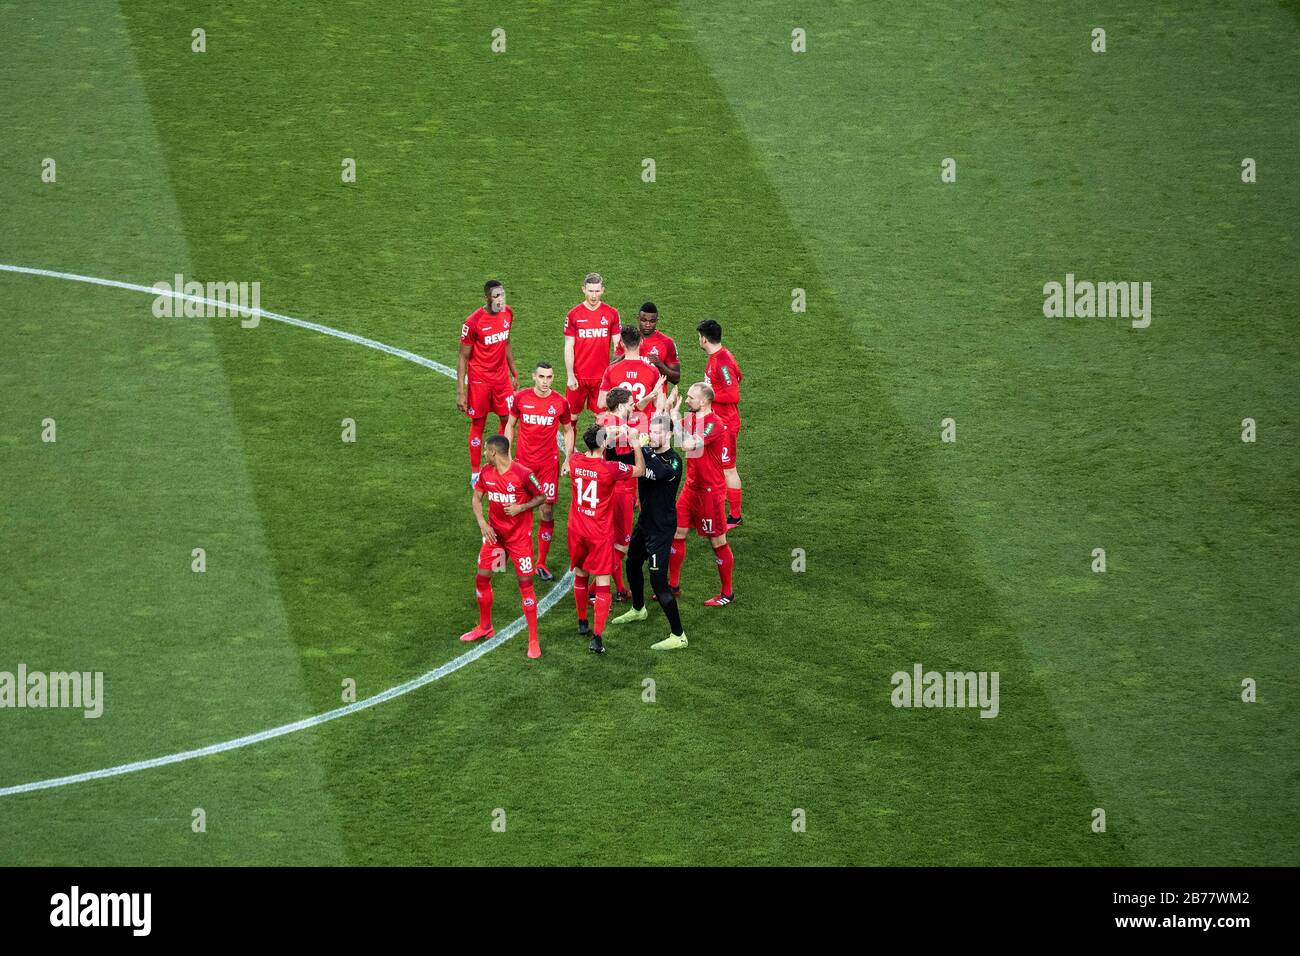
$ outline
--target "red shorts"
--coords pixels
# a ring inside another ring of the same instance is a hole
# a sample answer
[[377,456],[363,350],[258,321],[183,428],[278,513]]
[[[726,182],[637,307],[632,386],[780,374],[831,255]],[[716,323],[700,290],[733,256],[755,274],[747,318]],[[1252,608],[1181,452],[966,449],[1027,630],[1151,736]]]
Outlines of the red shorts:
[[570,558],[570,567],[574,569],[582,569],[590,575],[607,575],[612,574],[615,557],[612,542],[608,536],[602,536],[599,540],[575,533],[571,529],[568,538],[568,547]]
[[565,395],[571,412],[575,418],[580,413],[584,406],[594,412],[599,413],[604,410],[598,406],[598,398],[600,390],[600,379],[594,379],[584,380],[579,378],[577,389],[566,389]]
[[533,549],[531,535],[525,535],[506,540],[499,536],[496,545],[484,541],[478,557],[478,570],[483,571],[505,571],[507,564],[507,560],[515,566],[517,577],[528,577],[532,575],[534,567],[533,558]]
[[678,529],[693,527],[700,536],[712,538],[726,534],[726,503],[724,487],[709,488],[685,485],[677,502],[677,525]]
[[739,423],[733,426],[729,426],[723,441],[720,455],[722,467],[727,469],[736,468],[737,452],[737,443],[739,427]]
[[503,380],[499,382],[489,382],[471,379],[468,384],[467,393],[467,416],[472,419],[486,417],[490,412],[504,418],[509,415],[513,399],[513,394],[509,380]]
[[560,461],[558,456],[550,461],[540,465],[521,461],[524,466],[531,470],[541,485],[543,494],[546,502],[552,504],[556,503]]
[[628,492],[616,491],[611,502],[611,520],[613,532],[612,545],[627,547],[631,539],[634,521],[634,508],[635,494]]

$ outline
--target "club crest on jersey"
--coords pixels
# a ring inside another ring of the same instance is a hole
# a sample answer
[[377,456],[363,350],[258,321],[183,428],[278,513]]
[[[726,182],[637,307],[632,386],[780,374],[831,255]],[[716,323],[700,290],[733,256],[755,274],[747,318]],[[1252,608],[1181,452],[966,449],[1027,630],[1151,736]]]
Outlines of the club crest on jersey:
[[556,409],[553,405],[548,408],[548,414],[553,415],[556,413]]
[[514,492],[515,489],[513,483],[507,483],[506,488],[507,492]]

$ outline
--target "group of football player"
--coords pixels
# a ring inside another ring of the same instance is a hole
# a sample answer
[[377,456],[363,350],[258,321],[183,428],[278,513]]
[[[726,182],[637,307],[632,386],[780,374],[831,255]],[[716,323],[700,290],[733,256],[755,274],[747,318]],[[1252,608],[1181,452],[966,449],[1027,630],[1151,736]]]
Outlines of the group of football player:
[[[514,317],[499,280],[484,284],[484,303],[462,325],[457,372],[457,406],[470,418],[471,507],[482,534],[475,588],[480,623],[460,638],[469,642],[492,636],[492,573],[514,565],[529,635],[527,656],[540,657],[534,577],[553,581],[547,562],[553,538],[560,478],[570,478],[567,543],[580,635],[590,637],[589,650],[603,654],[605,626],[646,620],[644,569],[648,567],[651,589],[670,626],[669,636],[651,646],[658,651],[688,647],[678,608],[681,569],[690,529],[709,540],[715,555],[721,591],[703,604],[714,608],[733,603],[733,558],[726,531],[741,525],[741,482],[736,468],[741,372],[733,354],[723,346],[721,324],[709,319],[696,325],[699,346],[707,356],[703,379],[680,393],[681,364],[674,341],[658,328],[658,309],[651,301],[641,305],[635,325],[622,326],[617,310],[602,301],[605,290],[601,275],[589,272],[582,283],[583,301],[568,312],[564,328],[565,394],[554,388],[555,369],[545,360],[535,363],[532,386],[521,389],[509,336]],[[611,601],[632,603],[629,610],[609,622]],[[577,438],[582,411],[591,410],[596,418]],[[498,432],[483,438],[490,413],[498,417]],[[536,556],[532,537],[534,512],[539,520]],[[685,454],[686,467],[673,447],[675,441]]]

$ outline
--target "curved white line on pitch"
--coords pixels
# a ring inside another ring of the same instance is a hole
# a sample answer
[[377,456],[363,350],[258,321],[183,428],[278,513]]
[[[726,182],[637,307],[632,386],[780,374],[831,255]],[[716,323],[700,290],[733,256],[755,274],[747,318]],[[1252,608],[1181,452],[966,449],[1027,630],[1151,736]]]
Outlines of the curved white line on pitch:
[[454,380],[456,376],[455,370],[443,364],[408,351],[330,327],[257,308],[249,308],[241,305],[175,291],[161,291],[152,287],[115,280],[63,272],[4,264],[0,264],[0,271],[45,277],[134,291],[209,305],[247,316],[254,316],[308,329],[396,356],[434,370]]
[[[521,615],[490,639],[446,663],[415,678],[357,702],[287,724],[200,748],[82,773],[0,788],[0,797],[53,788],[150,769],[229,751],[314,727],[402,696],[455,672],[511,638],[527,625]],[[0,263],[0,271],[25,274],[123,289],[223,307],[230,311],[308,329],[383,352],[429,368],[454,379],[456,374],[452,368],[414,353],[330,327],[259,309],[250,308],[175,291],[163,292],[148,286],[89,276]],[[539,619],[572,588],[573,575],[571,570],[538,602]]]

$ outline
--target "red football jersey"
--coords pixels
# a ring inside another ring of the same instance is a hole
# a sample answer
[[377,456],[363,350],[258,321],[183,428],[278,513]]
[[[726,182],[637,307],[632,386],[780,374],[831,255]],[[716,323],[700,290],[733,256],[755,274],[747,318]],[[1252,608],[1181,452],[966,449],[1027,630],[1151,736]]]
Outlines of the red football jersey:
[[[639,350],[641,356],[657,358],[666,365],[673,365],[679,362],[674,341],[662,332],[657,330],[649,336],[642,338]],[[615,359],[622,356],[625,350],[621,340],[616,333],[614,352]]]
[[579,380],[599,380],[610,361],[610,346],[619,329],[619,313],[612,307],[602,302],[594,311],[588,308],[584,300],[568,312],[563,334],[574,339],[574,375]]
[[[639,435],[648,433],[650,416],[648,412],[633,411],[627,420],[620,420],[613,412],[605,411],[598,415],[596,421],[599,428],[617,429],[620,424],[626,425],[633,434]],[[626,440],[620,440],[613,449],[605,449],[606,459],[610,461],[621,461],[632,467],[636,461],[631,445]],[[636,490],[635,482],[627,482],[619,485],[616,490],[617,494],[633,495]]]
[[552,390],[545,396],[539,396],[533,386],[519,391],[514,395],[511,414],[517,421],[514,452],[516,460],[535,467],[551,462],[560,455],[556,437],[560,426],[568,424],[573,420],[568,404],[562,393]]
[[740,369],[733,355],[725,348],[721,348],[706,359],[705,379],[714,392],[713,411],[727,424],[733,426],[739,422],[738,406],[740,399],[740,383],[743,377]]
[[633,480],[633,466],[620,462],[594,458],[581,454],[570,458],[570,470],[572,497],[569,511],[568,528],[570,536],[580,535],[595,539],[612,535],[611,503],[618,487]]
[[660,381],[661,373],[642,358],[619,360],[607,366],[601,379],[600,390],[606,391],[619,386],[629,389],[638,408],[643,400],[653,391]]
[[697,435],[703,442],[703,447],[694,449],[686,454],[687,468],[685,484],[689,486],[719,488],[724,485],[724,470],[722,454],[727,425],[714,411],[706,415],[689,414],[682,419],[684,433]]
[[513,317],[512,309],[508,306],[498,313],[491,313],[485,308],[479,308],[466,319],[462,327],[460,342],[471,346],[471,353],[468,365],[468,375],[471,380],[493,382],[508,380],[509,372],[506,360],[507,345]]
[[504,509],[507,504],[524,504],[543,493],[540,484],[530,469],[516,460],[503,474],[496,467],[488,465],[481,470],[475,490],[482,492],[489,501],[488,523],[501,539],[515,539],[530,534],[532,525],[532,514],[527,510],[512,516],[506,514]]

